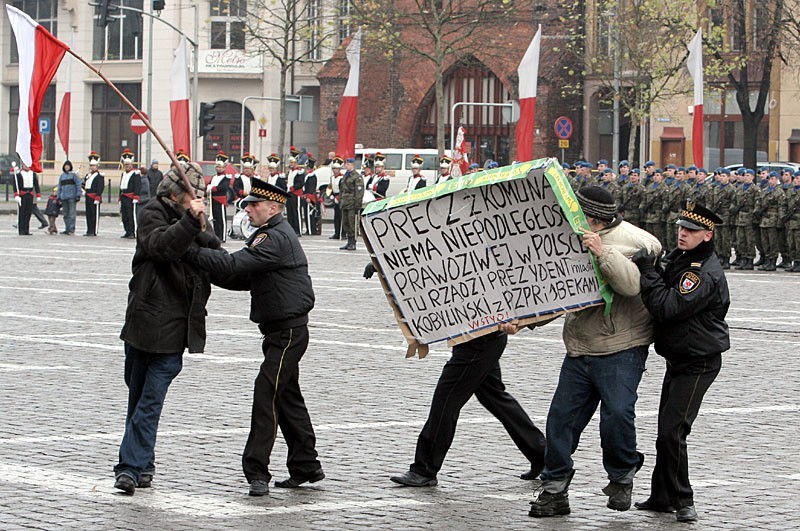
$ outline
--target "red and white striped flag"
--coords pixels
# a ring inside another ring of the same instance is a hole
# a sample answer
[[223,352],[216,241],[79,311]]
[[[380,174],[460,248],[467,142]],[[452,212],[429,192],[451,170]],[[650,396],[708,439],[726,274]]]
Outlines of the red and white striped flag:
[[189,78],[187,54],[188,50],[186,37],[182,37],[174,55],[174,60],[171,72],[171,78],[172,90],[170,104],[171,123],[173,138],[173,151],[183,150],[191,157],[190,117],[189,108]]
[[538,29],[525,54],[518,68],[520,117],[516,126],[516,148],[517,152],[515,160],[521,162],[532,160],[533,156],[533,147],[537,90],[541,36],[541,24]]
[[704,88],[702,52],[702,30],[700,28],[688,45],[689,55],[687,59],[687,67],[694,82],[694,102],[692,137],[693,150],[693,161],[694,165],[699,167],[703,166],[704,150],[704,113],[703,106]]
[[360,50],[362,33],[360,28],[353,36],[346,50],[346,56],[350,66],[348,79],[338,112],[337,121],[338,137],[337,141],[336,152],[345,158],[355,157],[356,138],[360,67]]
[[72,57],[68,56],[66,60],[66,88],[62,100],[57,119],[57,131],[59,140],[67,158],[69,158],[69,145],[70,125],[71,103],[71,81]]
[[19,9],[7,4],[6,8],[11,25],[14,32],[19,53],[19,95],[20,107],[16,145],[16,150],[22,161],[36,173],[42,173],[40,159],[43,147],[38,121],[44,97],[48,87],[57,70],[60,63],[69,47]]
[[467,173],[469,165],[464,138],[465,140],[465,130],[463,126],[460,126],[456,136],[455,150],[452,154],[451,173],[452,178],[457,178]]

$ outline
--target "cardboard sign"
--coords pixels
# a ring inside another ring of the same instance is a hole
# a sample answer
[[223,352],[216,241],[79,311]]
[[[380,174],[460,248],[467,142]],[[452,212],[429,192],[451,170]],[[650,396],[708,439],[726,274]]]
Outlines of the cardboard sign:
[[402,329],[410,343],[425,345],[444,340],[466,340],[496,329],[499,323],[514,320],[528,322],[603,303],[603,283],[594,262],[576,231],[586,227],[586,221],[556,159],[541,159],[477,173],[370,204],[362,214],[362,232]]

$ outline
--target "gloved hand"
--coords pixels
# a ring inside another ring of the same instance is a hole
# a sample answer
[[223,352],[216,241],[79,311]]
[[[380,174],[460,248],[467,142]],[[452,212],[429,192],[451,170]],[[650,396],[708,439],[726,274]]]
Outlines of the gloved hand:
[[641,249],[632,256],[631,261],[641,270],[644,268],[650,268],[655,266],[656,261],[658,257],[654,252],[645,249]]
[[20,196],[16,196],[15,199],[18,205],[21,206],[22,198]]
[[138,199],[134,199],[132,202],[134,203],[132,204],[138,204],[139,202],[139,200]]
[[377,271],[372,262],[371,262],[365,267],[364,271],[363,276],[366,279],[370,279],[375,273]]
[[100,201],[96,200],[94,202],[95,205],[99,205],[100,203]]

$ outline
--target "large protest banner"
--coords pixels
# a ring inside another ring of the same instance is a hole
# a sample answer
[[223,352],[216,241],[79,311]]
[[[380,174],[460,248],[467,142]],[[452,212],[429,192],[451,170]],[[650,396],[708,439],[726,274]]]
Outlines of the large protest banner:
[[[514,320],[526,323],[609,301],[607,288],[598,272],[593,258],[583,246],[579,233],[589,228],[561,168],[556,159],[541,159],[485,171],[369,204],[362,214],[363,235],[400,326],[412,346],[420,347],[442,340],[461,341],[494,330],[499,323]],[[420,348],[421,357],[428,350]]]

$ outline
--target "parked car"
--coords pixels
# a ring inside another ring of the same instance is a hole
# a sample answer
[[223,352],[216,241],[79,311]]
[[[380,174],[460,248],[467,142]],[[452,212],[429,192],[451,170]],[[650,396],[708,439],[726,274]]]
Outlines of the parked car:
[[[800,170],[800,164],[792,162],[758,162],[755,169],[757,171],[764,167],[769,171],[775,171],[780,174],[783,170],[787,168],[793,172]],[[742,164],[733,164],[725,167],[734,172],[743,166]]]
[[17,167],[20,167],[20,160],[16,155],[2,154],[0,157],[0,184],[13,184],[13,176],[11,170],[12,162],[16,163]]

